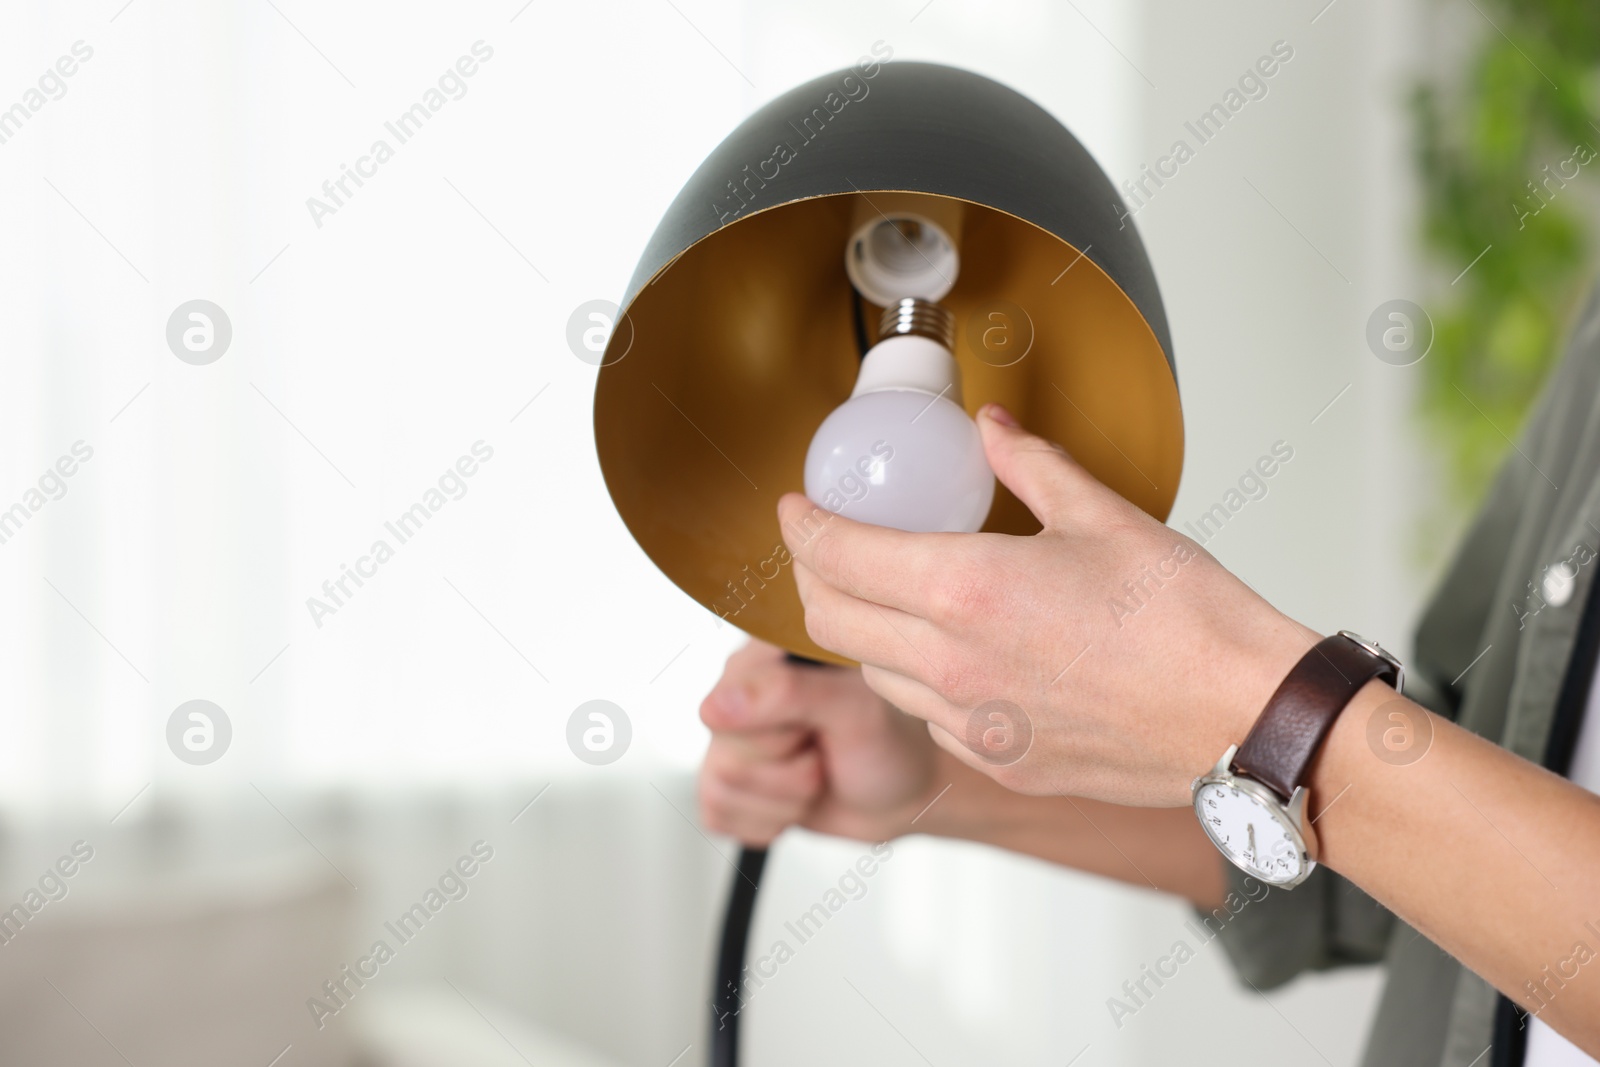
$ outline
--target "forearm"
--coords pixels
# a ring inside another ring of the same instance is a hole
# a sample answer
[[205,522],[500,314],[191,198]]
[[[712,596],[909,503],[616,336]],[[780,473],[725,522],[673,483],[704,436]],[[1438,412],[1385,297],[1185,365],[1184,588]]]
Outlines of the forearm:
[[1222,857],[1201,831],[1191,809],[1136,808],[1065,796],[1029,796],[1013,792],[941,751],[935,791],[949,787],[913,824],[912,831],[980,842],[1113,879],[1178,895],[1208,909],[1220,905],[1226,892]]
[[1588,965],[1600,955],[1600,798],[1444,720],[1430,716],[1434,738],[1422,760],[1399,766],[1375,757],[1367,742],[1367,724],[1396,694],[1379,683],[1369,684],[1338,719],[1313,769],[1312,796],[1322,862],[1339,871],[1462,962],[1591,1053],[1600,1055],[1600,964]]

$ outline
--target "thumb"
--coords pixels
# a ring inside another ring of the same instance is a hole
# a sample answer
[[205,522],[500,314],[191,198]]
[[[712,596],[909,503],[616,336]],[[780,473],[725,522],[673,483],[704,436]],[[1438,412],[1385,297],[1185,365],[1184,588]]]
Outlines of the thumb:
[[978,423],[988,461],[996,476],[1033,514],[1046,528],[1062,525],[1099,483],[1060,446],[1026,431],[1006,409],[996,404],[987,404],[979,411]]

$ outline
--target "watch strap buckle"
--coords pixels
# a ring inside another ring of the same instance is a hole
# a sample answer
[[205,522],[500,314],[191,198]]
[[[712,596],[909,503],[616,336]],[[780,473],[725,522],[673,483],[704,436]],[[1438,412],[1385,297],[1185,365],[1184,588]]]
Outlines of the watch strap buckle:
[[1366,638],[1352,631],[1340,630],[1337,635],[1352,642],[1383,661],[1393,668],[1394,674],[1393,687],[1398,695],[1402,693],[1405,673],[1404,665],[1394,654],[1385,649],[1377,642]]

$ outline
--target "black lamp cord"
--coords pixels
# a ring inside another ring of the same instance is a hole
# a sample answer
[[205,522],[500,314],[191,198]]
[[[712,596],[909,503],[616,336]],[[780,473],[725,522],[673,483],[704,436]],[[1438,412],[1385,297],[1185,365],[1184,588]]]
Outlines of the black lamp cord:
[[[712,1006],[711,1067],[737,1067],[739,1060],[739,1039],[744,961],[759,888],[767,856],[767,849],[746,846],[741,849],[725,913],[717,957]],[[863,302],[859,294],[852,291],[853,324],[860,356],[864,357],[869,347],[865,325]],[[811,666],[822,666],[816,661],[790,654],[789,662]]]
[[739,1035],[742,1004],[742,977],[747,944],[754,913],[758,889],[768,853],[766,849],[746,846],[741,850],[725,913],[717,960],[711,1038],[711,1067],[737,1067],[739,1060]]

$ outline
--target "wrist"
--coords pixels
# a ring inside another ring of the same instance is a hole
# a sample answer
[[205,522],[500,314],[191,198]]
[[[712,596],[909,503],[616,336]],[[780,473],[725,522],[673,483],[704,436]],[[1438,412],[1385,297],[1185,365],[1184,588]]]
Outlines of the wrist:
[[1273,696],[1300,659],[1322,639],[1322,635],[1273,610],[1271,624],[1252,642],[1240,648],[1231,658],[1227,676],[1218,688],[1222,698],[1214,703],[1211,719],[1216,725],[1214,735],[1194,764],[1197,768],[1211,765],[1229,746],[1241,744],[1253,728]]
[[1345,630],[1303,652],[1279,683],[1241,742],[1227,749],[1209,773],[1194,779],[1193,804],[1203,830],[1232,862],[1269,883],[1291,888],[1305,880],[1324,857],[1318,820],[1356,783],[1353,775],[1371,772],[1361,764],[1360,748],[1368,742],[1367,723],[1382,725],[1386,707],[1393,705],[1405,726],[1426,713],[1395,693],[1404,676],[1401,664],[1378,645]]
[[1393,688],[1378,679],[1368,682],[1347,705],[1335,721],[1309,769],[1307,783],[1318,802],[1316,810],[1320,812],[1341,792],[1351,785],[1373,755],[1366,742],[1366,725],[1374,715],[1381,715],[1385,704],[1401,699]]
[[[1401,696],[1380,680],[1367,683],[1335,722],[1309,770],[1307,783],[1311,793],[1311,810],[1321,849],[1321,863],[1343,870],[1358,839],[1378,830],[1368,822],[1376,808],[1390,818],[1405,808],[1394,799],[1423,782],[1432,768],[1415,766],[1451,724]],[[1409,748],[1398,748],[1387,741],[1403,732]],[[1370,804],[1379,797],[1385,798],[1384,804]]]

